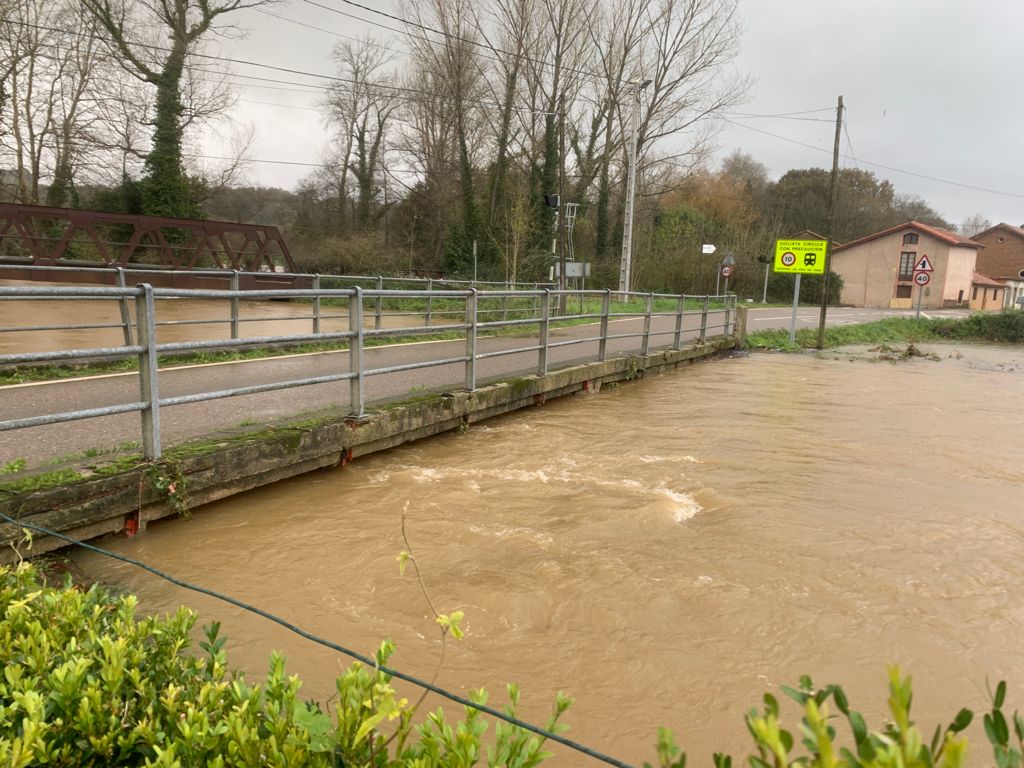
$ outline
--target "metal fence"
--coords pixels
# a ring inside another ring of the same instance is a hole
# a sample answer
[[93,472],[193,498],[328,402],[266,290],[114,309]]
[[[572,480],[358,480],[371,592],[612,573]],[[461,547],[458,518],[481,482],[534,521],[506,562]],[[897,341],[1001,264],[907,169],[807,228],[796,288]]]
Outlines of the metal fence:
[[[431,326],[437,317],[459,316],[461,312],[435,308],[436,292],[451,289],[499,290],[505,292],[498,307],[481,310],[487,314],[500,314],[503,320],[523,312],[522,303],[523,292],[532,291],[534,299],[528,311],[535,315],[539,312],[538,291],[556,287],[553,283],[502,282],[444,279],[297,273],[248,272],[236,270],[173,270],[169,268],[133,267],[31,266],[32,272],[51,274],[56,282],[69,274],[94,274],[99,282],[107,282],[122,288],[142,283],[146,277],[173,275],[221,280],[225,288],[234,292],[240,291],[244,281],[275,278],[307,280],[312,291],[328,288],[360,288],[376,291],[372,314],[374,329],[382,329],[385,315],[400,316],[423,316],[427,326]],[[117,324],[33,327],[0,327],[0,333],[14,331],[59,330],[121,328],[125,345],[132,345],[131,301],[123,297],[120,301],[121,322]],[[274,321],[279,318],[247,318],[240,316],[240,299],[236,298],[229,303],[230,315],[221,320],[207,319],[160,321],[156,325],[230,324],[231,339],[239,339],[241,323]],[[385,311],[384,290],[425,290],[422,312]],[[313,311],[308,317],[313,333],[320,333],[321,321],[348,317],[323,312],[319,296],[311,299]],[[0,263],[0,276],[25,270],[22,266]],[[571,294],[579,298],[579,291]]]
[[[549,353],[556,348],[589,344],[595,347],[588,359],[606,360],[609,341],[631,339],[641,356],[658,347],[680,349],[685,333],[701,341],[735,331],[736,296],[692,296],[645,293],[628,295],[643,308],[613,307],[611,291],[560,292],[547,289],[532,291],[431,290],[421,291],[334,289],[238,291],[162,289],[145,284],[134,287],[0,287],[0,301],[113,301],[119,304],[122,324],[41,325],[0,328],[4,332],[123,327],[125,340],[122,346],[59,350],[47,352],[0,354],[0,367],[45,363],[79,363],[98,360],[137,359],[139,392],[137,401],[0,421],[0,432],[133,412],[140,412],[143,453],[150,460],[161,455],[160,409],[191,403],[348,380],[350,414],[358,419],[366,414],[366,378],[445,365],[464,365],[463,387],[476,390],[478,361],[522,353],[536,353],[535,373],[542,376],[549,371]],[[348,370],[329,374],[162,398],[157,363],[160,354],[223,350],[238,350],[310,343],[341,344],[348,348]],[[201,299],[226,301],[232,307],[230,319],[194,322],[231,322],[232,338],[157,343],[158,299]],[[311,334],[239,337],[239,301],[298,300],[311,302]],[[365,354],[369,340],[447,333],[465,341],[464,354],[383,367],[367,368]],[[406,312],[424,317],[425,324],[398,328],[366,327],[366,304],[378,314],[389,301],[414,307]],[[505,328],[523,332],[523,345],[478,352],[478,340]],[[347,331],[320,331],[321,303],[347,307]],[[447,315],[458,313],[457,322],[432,323],[431,302],[444,301]],[[641,329],[612,333],[609,322],[622,319],[640,321]],[[580,334],[558,339],[552,338],[552,329],[580,324]],[[552,309],[579,298],[579,313],[556,316]],[[517,308],[525,317],[509,317],[508,299],[525,300],[530,307]],[[504,316],[493,320],[481,308],[485,303],[501,313],[505,301]],[[687,317],[697,322],[686,329]],[[673,309],[655,309],[658,303]]]

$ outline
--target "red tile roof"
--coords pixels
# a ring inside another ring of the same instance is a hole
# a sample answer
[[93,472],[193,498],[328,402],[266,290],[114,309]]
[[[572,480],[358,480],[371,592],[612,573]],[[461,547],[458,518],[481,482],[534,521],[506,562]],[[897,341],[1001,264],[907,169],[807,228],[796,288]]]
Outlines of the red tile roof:
[[982,244],[947,230],[922,223],[915,220],[911,220],[870,235],[849,242],[834,248],[836,253],[854,246],[907,229],[912,229],[946,243],[950,245],[977,248],[984,248]]
[[1005,287],[1005,283],[1001,281],[982,275],[979,273],[975,272],[972,281],[972,285],[1001,287]]
[[1024,228],[1004,223],[1000,223],[974,235],[974,239],[982,237],[998,230],[1004,230],[1021,238],[1024,239]]

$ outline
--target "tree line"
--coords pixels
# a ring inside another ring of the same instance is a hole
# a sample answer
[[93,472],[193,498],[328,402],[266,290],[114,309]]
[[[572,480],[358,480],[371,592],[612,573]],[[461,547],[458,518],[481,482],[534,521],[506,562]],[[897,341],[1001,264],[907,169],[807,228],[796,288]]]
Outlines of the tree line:
[[[400,36],[343,38],[334,46],[319,108],[329,135],[317,166],[292,192],[239,187],[252,134],[240,133],[236,160],[212,172],[195,159],[199,129],[222,116],[233,101],[229,71],[208,46],[211,35],[230,33],[241,10],[266,4],[267,0],[0,0],[0,188],[5,200],[183,217],[208,216],[282,224],[302,267],[327,272],[402,273],[420,269],[495,280],[545,281],[561,248],[592,264],[591,285],[616,287],[620,258],[631,127],[635,127],[637,188],[632,286],[648,290],[703,292],[714,288],[717,260],[700,254],[701,243],[711,242],[738,262],[734,288],[754,294],[760,272],[756,258],[767,253],[773,239],[807,228],[823,232],[829,172],[816,168],[791,171],[775,182],[754,158],[737,152],[715,168],[710,164],[720,117],[746,98],[751,82],[731,69],[741,39],[736,0],[405,0],[391,24],[402,24]],[[947,225],[922,199],[896,193],[891,183],[857,168],[842,171],[835,240],[843,241],[911,217]],[[552,207],[553,196],[579,207],[570,234],[564,207]]]

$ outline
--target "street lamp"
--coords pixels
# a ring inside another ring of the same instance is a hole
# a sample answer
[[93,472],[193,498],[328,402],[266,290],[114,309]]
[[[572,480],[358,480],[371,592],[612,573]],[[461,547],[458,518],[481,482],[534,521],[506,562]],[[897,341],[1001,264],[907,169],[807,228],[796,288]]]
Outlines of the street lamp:
[[631,112],[627,176],[626,202],[625,207],[622,252],[619,285],[620,300],[624,301],[628,300],[627,294],[630,288],[632,235],[634,212],[636,161],[640,98],[640,91],[649,86],[652,80],[647,79],[639,83],[632,83],[633,89],[633,100]]

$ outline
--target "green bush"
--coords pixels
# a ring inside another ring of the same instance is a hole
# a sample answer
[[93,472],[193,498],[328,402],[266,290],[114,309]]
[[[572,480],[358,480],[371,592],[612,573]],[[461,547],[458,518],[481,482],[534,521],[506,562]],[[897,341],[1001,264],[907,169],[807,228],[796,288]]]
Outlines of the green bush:
[[[228,667],[216,624],[207,630],[201,656],[192,654],[190,636],[196,616],[184,607],[171,617],[136,619],[134,596],[113,597],[102,589],[52,588],[41,583],[34,567],[24,563],[14,568],[0,567],[0,656],[4,669],[0,685],[0,765],[17,767],[44,764],[60,766],[140,765],[155,766],[350,766],[354,768],[466,768],[477,765],[531,768],[548,758],[542,738],[501,720],[485,744],[488,721],[478,710],[466,706],[460,721],[449,722],[440,708],[413,724],[417,708],[398,696],[387,673],[355,663],[338,678],[330,712],[299,698],[299,678],[286,675],[283,657],[273,653],[266,682],[252,685]],[[963,709],[927,741],[910,718],[911,682],[890,669],[890,719],[881,731],[870,733],[862,716],[850,708],[841,687],[815,688],[810,678],[802,678],[799,689],[781,689],[799,704],[802,714],[797,733],[784,729],[777,699],[766,693],[763,710],[751,710],[745,719],[755,746],[746,759],[753,768],[897,768],[958,768],[965,764],[967,742],[962,733],[972,721],[972,712]],[[982,719],[998,768],[1020,768],[1024,751],[1024,719],[1017,712],[1008,720],[1002,711],[1007,686],[1001,682],[992,696],[993,709]],[[685,768],[685,758],[668,729],[660,729],[656,746],[659,768]],[[571,701],[560,694],[545,728],[556,733],[567,728],[559,722]],[[514,716],[519,690],[509,685],[508,715]],[[715,754],[715,768],[732,768],[732,757]],[[394,648],[385,642],[376,656],[382,666]],[[470,697],[481,705],[488,697],[477,690]],[[840,723],[849,732],[842,738],[836,728]]]
[[962,320],[946,319],[936,319],[931,321],[934,332],[942,337],[959,340],[967,340],[976,339],[1000,342],[1024,342],[1024,311],[1005,311],[1000,313],[976,313]]
[[[84,591],[68,586],[58,590],[40,584],[34,567],[24,563],[15,569],[0,567],[0,656],[5,670],[0,685],[0,765],[15,767],[34,765],[275,766],[473,766],[488,753],[481,741],[488,724],[477,710],[467,708],[463,720],[449,724],[441,708],[429,714],[419,726],[412,725],[414,709],[392,689],[389,676],[356,663],[338,678],[332,716],[299,698],[300,680],[286,674],[283,657],[273,653],[267,678],[263,685],[246,684],[243,675],[229,671],[216,624],[207,630],[201,657],[190,653],[190,632],[197,617],[185,607],[169,618],[135,618],[136,599],[131,596],[114,597],[97,587]],[[515,726],[498,725],[492,757],[501,765],[534,766],[546,757],[541,739]],[[548,729],[563,729],[557,721],[571,701],[559,696]],[[383,665],[393,648],[385,642],[376,656]],[[511,686],[509,712],[514,711],[519,693]],[[481,704],[487,695],[477,690],[471,697]]]

